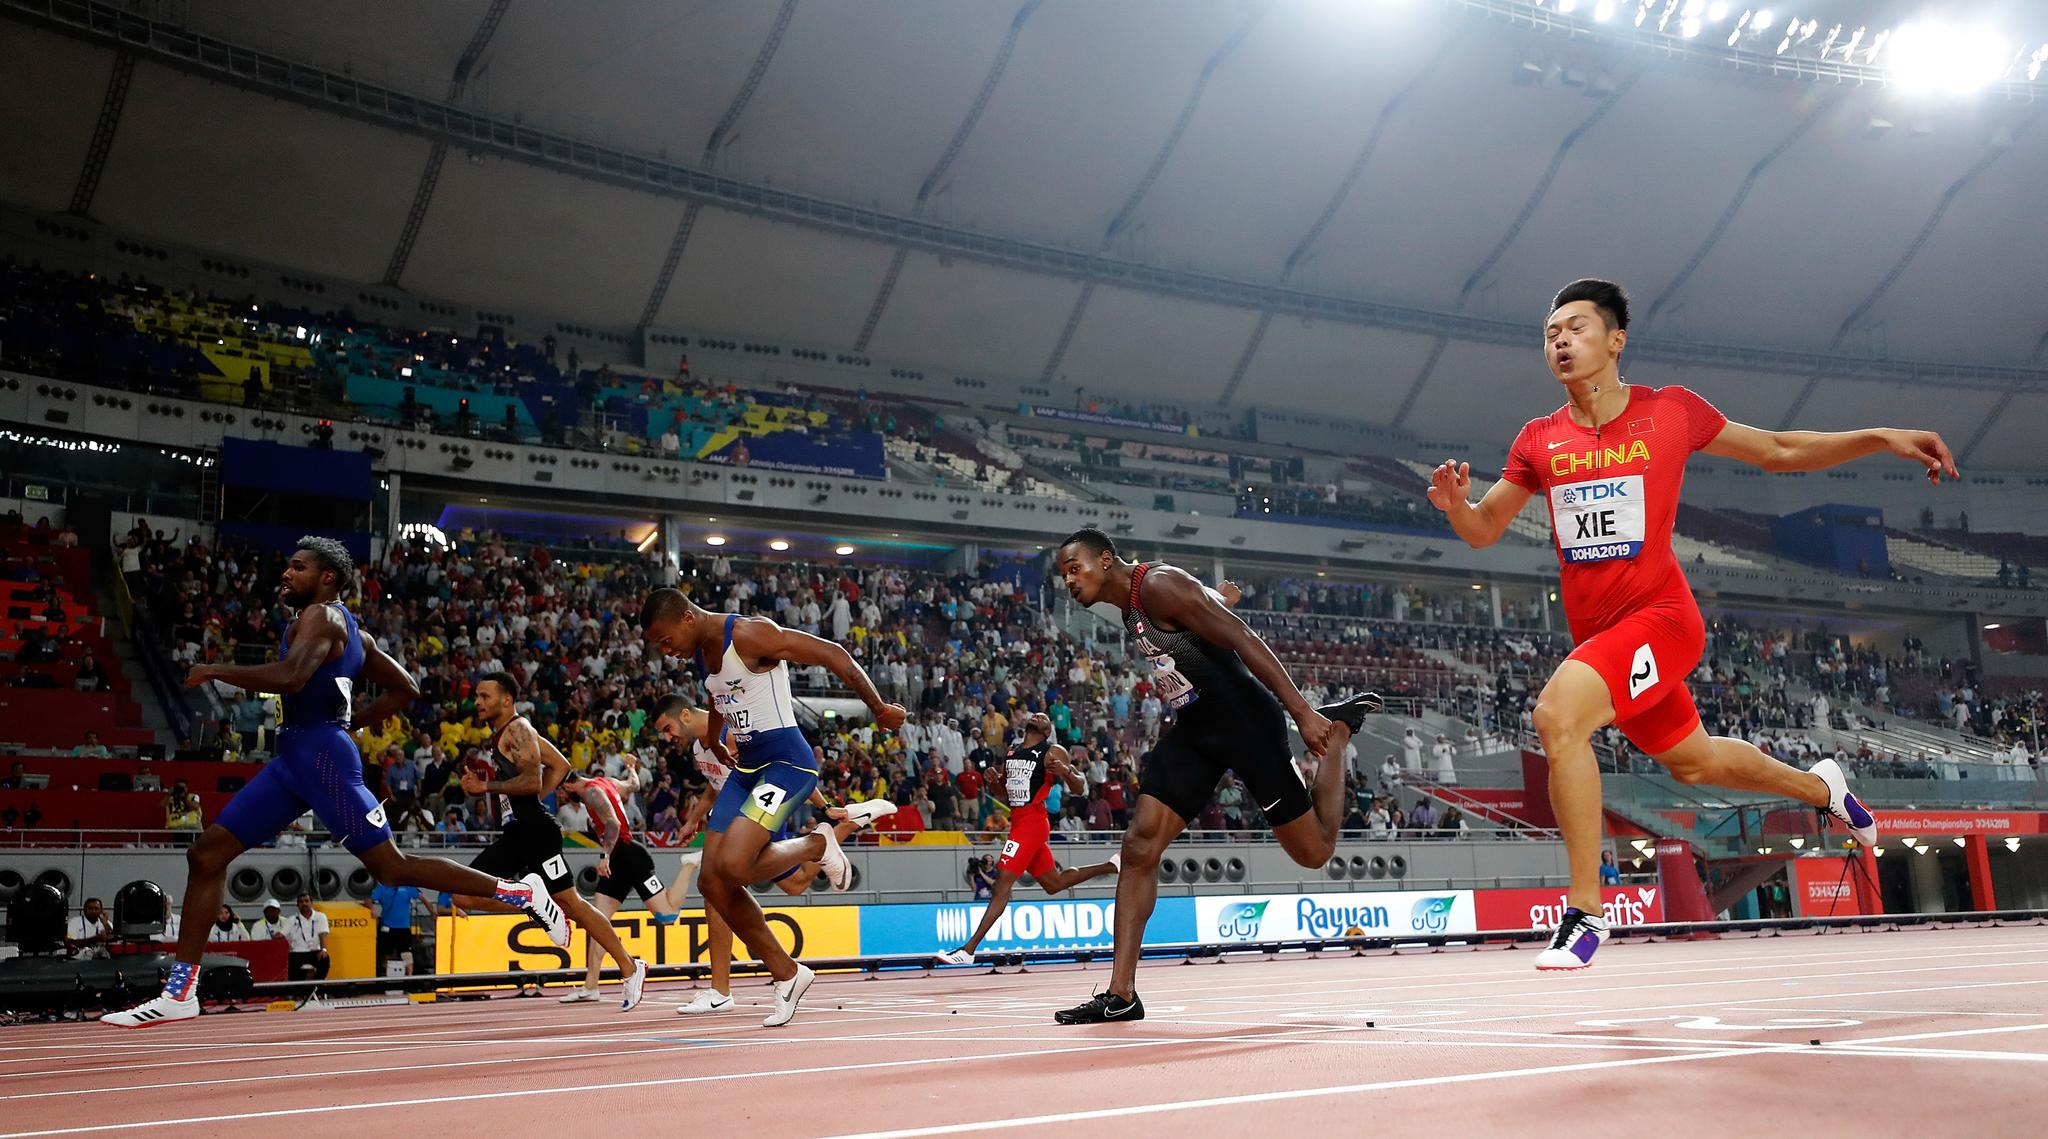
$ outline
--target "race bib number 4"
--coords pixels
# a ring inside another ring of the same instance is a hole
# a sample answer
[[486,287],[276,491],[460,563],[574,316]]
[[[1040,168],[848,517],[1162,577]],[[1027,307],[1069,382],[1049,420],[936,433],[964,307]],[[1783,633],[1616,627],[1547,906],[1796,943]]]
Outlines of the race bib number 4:
[[1572,564],[1635,557],[1643,546],[1646,529],[1645,483],[1641,474],[1556,485],[1549,493],[1554,528],[1562,560]]

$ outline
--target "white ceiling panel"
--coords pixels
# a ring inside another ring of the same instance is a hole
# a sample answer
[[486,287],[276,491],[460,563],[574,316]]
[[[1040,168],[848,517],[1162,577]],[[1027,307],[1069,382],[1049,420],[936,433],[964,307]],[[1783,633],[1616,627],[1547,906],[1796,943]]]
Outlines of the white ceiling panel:
[[786,338],[796,342],[845,349],[852,346],[872,298],[872,282],[880,278],[892,253],[888,246],[830,235],[814,229],[708,209],[700,212],[657,323],[669,326]]
[[[107,223],[202,248],[362,281],[376,281],[385,271],[430,148],[427,142],[330,115],[311,115],[267,98],[216,85],[145,63],[138,65],[93,212]],[[468,299],[466,291],[441,294]]]
[[495,159],[479,166],[452,155],[445,167],[405,278],[408,285],[430,295],[466,297],[485,305],[551,313],[594,324],[625,328],[637,322],[682,209],[678,203]]
[[1255,312],[1174,300],[1120,289],[1098,287],[1052,385],[1057,390],[1083,383],[1098,390],[1152,394],[1169,392],[1185,403],[1213,402],[1218,399],[1258,318]]
[[[912,253],[907,260],[868,349],[877,358],[924,362],[964,374],[1035,378],[1057,340],[1081,286],[1075,281],[1001,270],[971,262]],[[872,297],[872,281],[853,286],[862,298]]]

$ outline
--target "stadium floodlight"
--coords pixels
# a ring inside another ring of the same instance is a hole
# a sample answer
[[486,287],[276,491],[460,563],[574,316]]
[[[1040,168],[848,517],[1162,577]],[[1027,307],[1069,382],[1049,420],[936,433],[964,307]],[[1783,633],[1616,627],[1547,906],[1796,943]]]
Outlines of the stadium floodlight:
[[1696,38],[1702,30],[1702,23],[1699,17],[1689,17],[1684,19],[1681,25],[1681,35],[1685,38]]
[[790,548],[790,544],[787,540],[778,538],[773,540],[769,543],[770,549],[777,552],[782,552],[786,551]]
[[2020,847],[2020,839],[2016,836],[2008,836],[2005,840],[2005,845],[2009,852],[2017,852]]
[[842,557],[852,555],[855,551],[855,547],[849,544],[841,544],[835,548],[835,553]]
[[1729,7],[1725,0],[1714,0],[1708,5],[1706,18],[1710,22],[1717,23],[1727,17],[1729,11]]
[[1952,841],[1958,847],[1964,847],[1966,844],[1966,839],[1962,836],[1955,836]]
[[727,540],[723,535],[712,534],[705,539],[707,544],[714,547],[720,547],[726,544]]
[[1894,81],[1904,90],[1956,94],[1971,94],[2001,77],[2006,68],[2006,43],[1994,33],[1984,28],[1966,28],[1935,22],[1904,24],[1896,28],[1888,46],[1888,66]]
[[1596,21],[1605,22],[1613,17],[1615,8],[1613,0],[1598,0],[1594,10],[1594,17]]
[[1557,0],[1557,7],[1560,14],[1569,14],[1576,10],[1577,6],[1577,0]]
[[1754,34],[1761,35],[1767,34],[1774,24],[1773,13],[1768,9],[1758,9],[1748,22],[1748,27]]

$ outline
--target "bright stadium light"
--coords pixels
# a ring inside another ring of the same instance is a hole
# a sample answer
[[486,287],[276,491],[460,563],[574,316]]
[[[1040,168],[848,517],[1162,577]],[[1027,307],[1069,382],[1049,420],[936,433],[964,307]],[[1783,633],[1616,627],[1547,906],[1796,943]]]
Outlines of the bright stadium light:
[[782,552],[786,551],[790,548],[790,544],[787,540],[778,538],[773,540],[769,543],[770,549],[777,552]]
[[720,547],[726,544],[727,540],[724,536],[715,534],[707,537],[705,542],[709,545],[715,547]]
[[1595,21],[1604,22],[1609,20],[1613,17],[1615,8],[1614,0],[1598,0],[1594,10]]
[[835,553],[842,557],[852,555],[855,551],[855,547],[849,544],[843,544],[835,547]]
[[1729,10],[1728,4],[1723,0],[1714,0],[1707,8],[1707,21],[1717,23],[1727,17]]
[[2001,77],[2006,67],[2006,42],[1989,30],[1930,22],[1904,24],[1897,28],[1887,47],[1888,66],[1895,82],[1904,90],[1961,94],[1973,93]]
[[1756,34],[1761,35],[1768,33],[1774,23],[1773,15],[1769,9],[1759,9],[1748,22],[1749,29]]

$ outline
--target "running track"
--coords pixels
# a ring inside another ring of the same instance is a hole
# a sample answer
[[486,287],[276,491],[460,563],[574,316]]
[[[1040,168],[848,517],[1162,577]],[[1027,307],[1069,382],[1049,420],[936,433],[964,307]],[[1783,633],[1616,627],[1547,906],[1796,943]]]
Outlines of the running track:
[[2048,1106],[2048,925],[1807,934],[1694,942],[1611,943],[1588,973],[1537,975],[1527,948],[1148,965],[1139,975],[1150,1018],[1138,1024],[1070,1029],[1051,1024],[1049,1010],[1082,999],[1108,975],[1102,967],[821,979],[788,1029],[760,1029],[767,991],[756,981],[740,986],[742,1011],[702,1020],[671,1015],[690,988],[658,985],[638,1012],[534,998],[300,1013],[210,1014],[197,1022],[130,1034],[87,1024],[0,1029],[0,1135],[373,1135],[385,1129],[453,1135],[705,1134],[896,1137],[1047,1130],[1066,1136],[1370,1134],[1374,1136],[1529,1135],[1560,1127],[1674,1136],[1727,1134],[1748,1124],[1871,1136],[2038,1135]]

